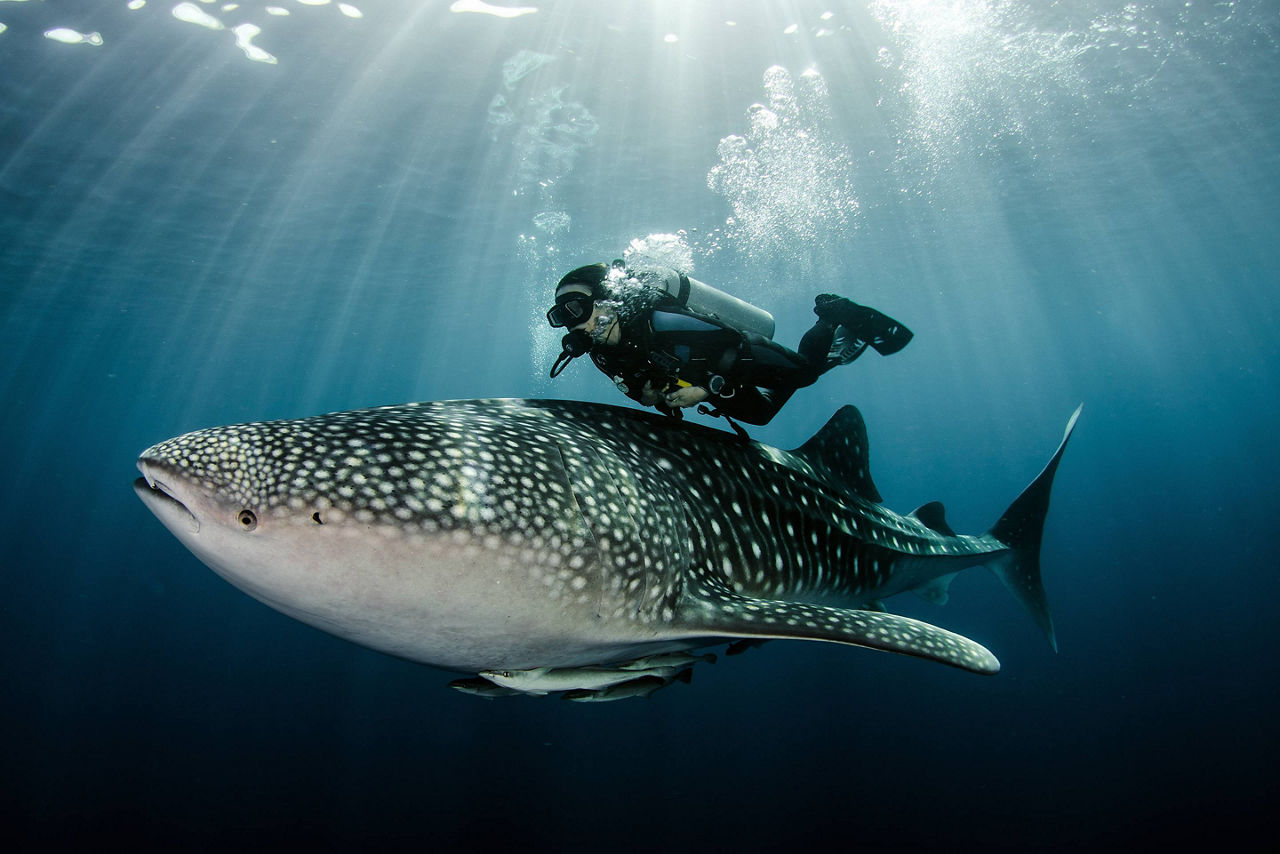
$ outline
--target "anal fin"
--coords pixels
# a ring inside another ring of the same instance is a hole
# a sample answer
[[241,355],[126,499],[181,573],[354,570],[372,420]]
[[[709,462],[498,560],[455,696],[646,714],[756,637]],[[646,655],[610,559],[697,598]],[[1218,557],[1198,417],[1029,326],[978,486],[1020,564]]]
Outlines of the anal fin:
[[913,589],[914,593],[924,600],[936,605],[945,605],[949,599],[949,586],[959,572],[937,577],[923,585]]
[[826,641],[893,652],[922,658],[983,674],[998,673],[1000,663],[989,650],[972,640],[921,621],[893,614],[811,604],[752,598],[736,594],[718,583],[702,581],[700,595],[687,597],[681,606],[680,627],[702,636]]

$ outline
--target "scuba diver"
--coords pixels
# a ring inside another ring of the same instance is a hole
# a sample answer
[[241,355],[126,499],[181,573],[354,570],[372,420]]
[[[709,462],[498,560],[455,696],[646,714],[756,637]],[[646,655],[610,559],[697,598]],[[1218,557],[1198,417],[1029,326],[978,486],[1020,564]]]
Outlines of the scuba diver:
[[853,362],[868,346],[886,356],[903,349],[914,334],[904,326],[875,309],[826,293],[815,297],[816,322],[793,351],[773,341],[774,319],[769,313],[674,270],[662,268],[629,271],[622,260],[579,267],[565,275],[557,284],[554,304],[546,315],[551,327],[568,329],[550,375],[556,378],[573,359],[586,353],[628,398],[678,418],[683,408],[707,403],[701,412],[755,425],[767,424],[797,389],[811,385],[830,368]]

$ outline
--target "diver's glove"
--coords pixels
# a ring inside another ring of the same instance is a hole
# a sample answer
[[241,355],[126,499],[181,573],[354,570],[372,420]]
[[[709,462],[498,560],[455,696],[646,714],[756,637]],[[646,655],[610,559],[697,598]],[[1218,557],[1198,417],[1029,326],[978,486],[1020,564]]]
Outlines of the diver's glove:
[[860,305],[846,298],[831,294],[820,294],[815,299],[814,313],[824,321],[844,328],[850,337],[866,342],[882,356],[890,355],[904,348],[913,337],[913,333],[903,325],[875,309]]

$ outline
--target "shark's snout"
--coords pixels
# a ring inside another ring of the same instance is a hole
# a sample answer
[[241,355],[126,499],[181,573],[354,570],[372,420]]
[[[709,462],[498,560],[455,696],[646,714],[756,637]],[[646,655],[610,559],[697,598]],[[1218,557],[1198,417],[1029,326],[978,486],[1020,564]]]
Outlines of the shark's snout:
[[159,519],[176,532],[179,528],[175,527],[176,522],[194,534],[200,530],[199,520],[177,493],[166,481],[157,476],[155,466],[144,456],[138,460],[138,467],[143,476],[134,481],[135,491],[143,502]]

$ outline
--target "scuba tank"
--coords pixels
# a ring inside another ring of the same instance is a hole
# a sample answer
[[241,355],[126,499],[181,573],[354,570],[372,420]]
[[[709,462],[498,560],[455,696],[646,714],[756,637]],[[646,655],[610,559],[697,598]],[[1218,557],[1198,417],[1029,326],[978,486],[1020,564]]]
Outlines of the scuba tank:
[[772,339],[775,329],[775,320],[769,312],[670,268],[655,268],[637,271],[632,275],[645,285],[666,293],[683,307],[695,314],[716,320],[725,325],[742,331],[755,333],[767,339]]
[[[670,298],[692,315],[710,320],[740,332],[771,340],[775,331],[775,320],[769,312],[677,271],[666,267],[646,268],[635,271],[628,270],[624,261],[618,258],[607,267],[603,264],[591,265],[573,271],[560,281],[557,292],[567,284],[589,285],[594,297],[599,297],[598,284],[606,279],[616,283],[630,279],[650,291]],[[551,378],[557,377],[572,360],[592,349],[591,336],[582,329],[566,334],[562,340],[562,350],[550,371]],[[563,320],[557,322],[549,311],[548,318],[554,327],[565,325]]]

